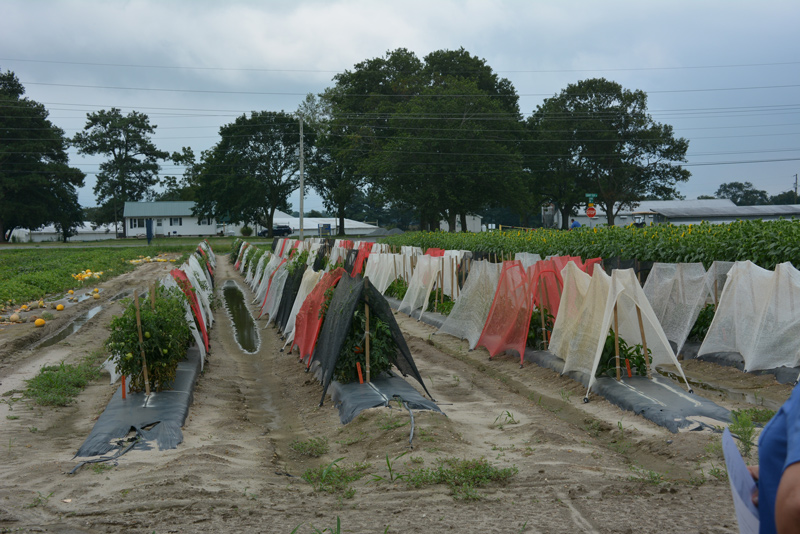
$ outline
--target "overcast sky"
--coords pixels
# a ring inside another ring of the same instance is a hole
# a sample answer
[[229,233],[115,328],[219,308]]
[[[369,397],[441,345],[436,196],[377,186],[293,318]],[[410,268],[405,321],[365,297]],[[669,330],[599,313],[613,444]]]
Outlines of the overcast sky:
[[[0,69],[14,71],[27,90],[27,96],[46,105],[52,121],[71,136],[85,125],[87,113],[113,107],[145,113],[158,128],[154,140],[158,147],[171,152],[190,145],[197,155],[217,142],[219,127],[252,110],[295,111],[306,93],[319,93],[332,84],[332,76],[360,62],[403,46],[422,58],[433,50],[465,48],[512,82],[520,97],[520,109],[526,117],[544,100],[583,78],[603,77],[649,94],[648,108],[655,121],[674,125],[676,135],[689,139],[688,165],[693,177],[679,188],[687,198],[713,194],[722,182],[747,181],[773,195],[793,188],[800,163],[800,1],[609,0],[579,1],[378,0],[204,1],[196,0],[98,1],[0,0]],[[73,155],[71,163],[88,174],[78,200],[85,206],[96,205],[92,191],[98,160]],[[323,208],[317,196],[309,195],[304,209]],[[162,165],[162,174],[181,174],[170,162]],[[298,192],[290,200],[297,210]]]

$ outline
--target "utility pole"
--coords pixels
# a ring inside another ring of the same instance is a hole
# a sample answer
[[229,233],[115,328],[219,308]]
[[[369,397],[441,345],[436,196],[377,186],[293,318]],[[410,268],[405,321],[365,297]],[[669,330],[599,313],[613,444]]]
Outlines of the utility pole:
[[299,238],[302,242],[304,238],[303,228],[304,206],[304,154],[303,131],[303,118],[300,114],[299,121],[300,142],[299,145],[299,171],[300,175],[299,182],[300,195],[299,204],[299,222],[300,226],[299,233]]

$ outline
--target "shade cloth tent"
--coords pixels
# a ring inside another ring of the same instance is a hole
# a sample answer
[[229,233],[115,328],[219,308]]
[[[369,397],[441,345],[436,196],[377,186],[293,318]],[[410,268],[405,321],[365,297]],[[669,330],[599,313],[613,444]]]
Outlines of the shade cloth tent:
[[706,281],[709,297],[709,302],[716,305],[719,301],[722,292],[727,281],[727,274],[736,262],[718,261],[714,261],[707,271],[707,276]]
[[416,258],[417,263],[410,280],[408,289],[397,311],[410,315],[419,309],[420,313],[419,319],[421,320],[422,314],[428,307],[430,293],[438,279],[441,271],[442,262],[440,257],[434,257],[426,254]]
[[523,266],[526,270],[530,267],[536,264],[537,262],[542,260],[541,256],[538,254],[523,252],[516,252],[514,258],[516,260],[520,260]]
[[410,375],[418,381],[427,394],[431,397],[417,369],[410,351],[395,319],[392,311],[385,299],[375,288],[360,276],[353,278],[344,275],[337,285],[327,311],[325,315],[313,359],[320,363],[320,373],[323,389],[320,405],[322,405],[339,357],[342,346],[349,335],[356,309],[368,303],[371,316],[383,320],[388,326],[398,351],[390,361],[405,376]]
[[489,314],[476,346],[482,346],[487,349],[491,358],[503,351],[514,350],[519,354],[522,365],[531,317],[532,309],[532,302],[530,296],[528,274],[525,270],[520,260],[510,260],[503,262],[499,282],[495,291]]
[[800,274],[789,262],[777,265],[774,271],[765,270],[748,261],[737,263],[731,268],[711,325],[698,353],[702,355],[719,352],[739,352],[744,360],[744,371],[750,371],[788,367],[797,367],[800,363]]
[[302,280],[286,325],[283,331],[286,341],[283,348],[291,345],[294,339],[297,316],[302,306],[311,292],[321,279],[324,273],[321,271],[315,271],[309,268],[304,272]]
[[382,294],[386,291],[393,281],[404,276],[408,264],[408,257],[399,254],[379,253],[371,253],[364,270],[364,276],[369,279],[371,284]]
[[708,275],[702,263],[654,263],[643,288],[645,294],[669,341],[675,344],[675,353],[679,354],[694,324],[709,296],[707,279]]
[[264,301],[264,305],[261,309],[260,317],[265,314],[269,317],[265,328],[276,320],[277,311],[280,305],[284,287],[289,276],[288,264],[285,260],[276,271]]
[[314,350],[322,323],[320,311],[325,298],[325,292],[336,285],[345,274],[344,268],[340,267],[332,271],[325,272],[322,278],[314,287],[298,311],[295,324],[295,337],[292,347],[297,346],[299,351],[298,356],[300,360],[307,360],[306,364],[307,368],[311,362],[311,356]]
[[657,365],[674,365],[686,382],[683,371],[637,279],[633,269],[616,269],[610,277],[600,268],[595,268],[591,277],[573,263],[568,263],[562,272],[564,285],[559,312],[553,330],[549,351],[565,361],[563,372],[578,371],[588,377],[586,400],[595,382],[595,377],[607,335],[614,322],[615,308],[619,326],[616,333],[630,345],[645,344],[652,351],[650,370]]
[[452,335],[459,338],[468,340],[470,350],[474,349],[477,344],[488,316],[499,281],[501,265],[484,261],[473,261],[459,298],[454,304],[450,313],[438,332]]
[[280,296],[280,302],[277,308],[274,320],[279,331],[283,332],[288,322],[293,305],[299,291],[303,276],[308,267],[306,264],[293,263],[293,269],[287,274],[287,278]]

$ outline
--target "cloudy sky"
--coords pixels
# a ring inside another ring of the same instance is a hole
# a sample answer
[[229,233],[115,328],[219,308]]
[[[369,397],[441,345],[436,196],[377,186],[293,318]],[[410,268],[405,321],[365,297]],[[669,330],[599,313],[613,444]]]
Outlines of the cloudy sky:
[[[31,98],[47,106],[51,120],[70,136],[83,127],[88,113],[113,107],[145,113],[158,128],[154,140],[158,147],[171,152],[190,145],[197,155],[217,142],[219,127],[252,110],[295,111],[306,93],[318,93],[332,85],[332,76],[360,62],[403,46],[422,57],[435,50],[465,48],[512,82],[520,96],[520,107],[526,117],[545,99],[583,78],[603,77],[649,94],[649,111],[656,121],[673,125],[678,136],[688,138],[690,181],[679,188],[687,198],[713,194],[722,182],[747,181],[773,195],[793,188],[800,168],[800,3],[796,0],[759,2],[727,0],[548,0],[363,0],[219,1],[185,0],[138,1],[0,0],[0,69],[15,71]],[[98,160],[76,156],[70,162],[87,173],[86,187],[80,191],[80,203],[95,206],[92,190]],[[322,208],[318,198],[310,194],[305,209]],[[161,174],[180,174],[180,170],[167,162]],[[297,192],[291,202],[298,209]]]

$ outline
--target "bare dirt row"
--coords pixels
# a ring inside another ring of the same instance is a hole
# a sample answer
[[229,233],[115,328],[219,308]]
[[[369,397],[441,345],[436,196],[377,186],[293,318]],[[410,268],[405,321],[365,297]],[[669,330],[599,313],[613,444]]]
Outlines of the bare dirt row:
[[[427,386],[446,415],[416,411],[413,448],[409,448],[409,415],[399,407],[371,409],[344,427],[329,399],[319,408],[320,385],[291,354],[279,352],[283,342],[272,327],[261,330],[261,346],[255,355],[240,351],[224,309],[218,309],[205,369],[198,383],[181,445],[175,450],[133,450],[114,464],[84,467],[73,476],[64,474],[79,462],[73,456],[114,391],[105,378],[89,386],[72,406],[61,408],[36,407],[15,391],[44,364],[101,354],[109,322],[123,307],[107,299],[123,290],[141,288],[166,272],[161,265],[147,265],[103,285],[103,310],[75,334],[49,349],[34,352],[25,348],[39,333],[3,330],[0,339],[0,531],[45,529],[50,532],[254,532],[303,533],[335,528],[338,517],[343,532],[436,532],[447,531],[568,533],[581,532],[737,532],[727,480],[713,476],[723,464],[718,454],[719,435],[708,431],[673,434],[596,396],[590,404],[582,404],[583,386],[532,364],[520,369],[516,358],[502,356],[489,361],[485,350],[467,351],[466,342],[434,333],[434,328],[400,314],[396,316]],[[402,477],[412,469],[433,468],[445,458],[486,459],[496,467],[516,467],[519,473],[506,484],[474,488],[478,499],[459,499],[444,485],[412,487]],[[737,389],[760,392],[780,400],[789,390],[771,380],[695,362],[686,367],[698,380],[735,382]],[[332,464],[344,466],[360,464],[365,476],[352,483],[352,494],[318,492],[301,477],[308,469]],[[249,303],[253,295],[223,256],[218,257],[217,292],[227,278],[237,281]],[[318,459],[295,452],[292,443],[325,438],[330,450]],[[741,407],[740,401],[712,391],[697,391],[730,408]],[[67,310],[62,323],[79,314],[93,303]]]

